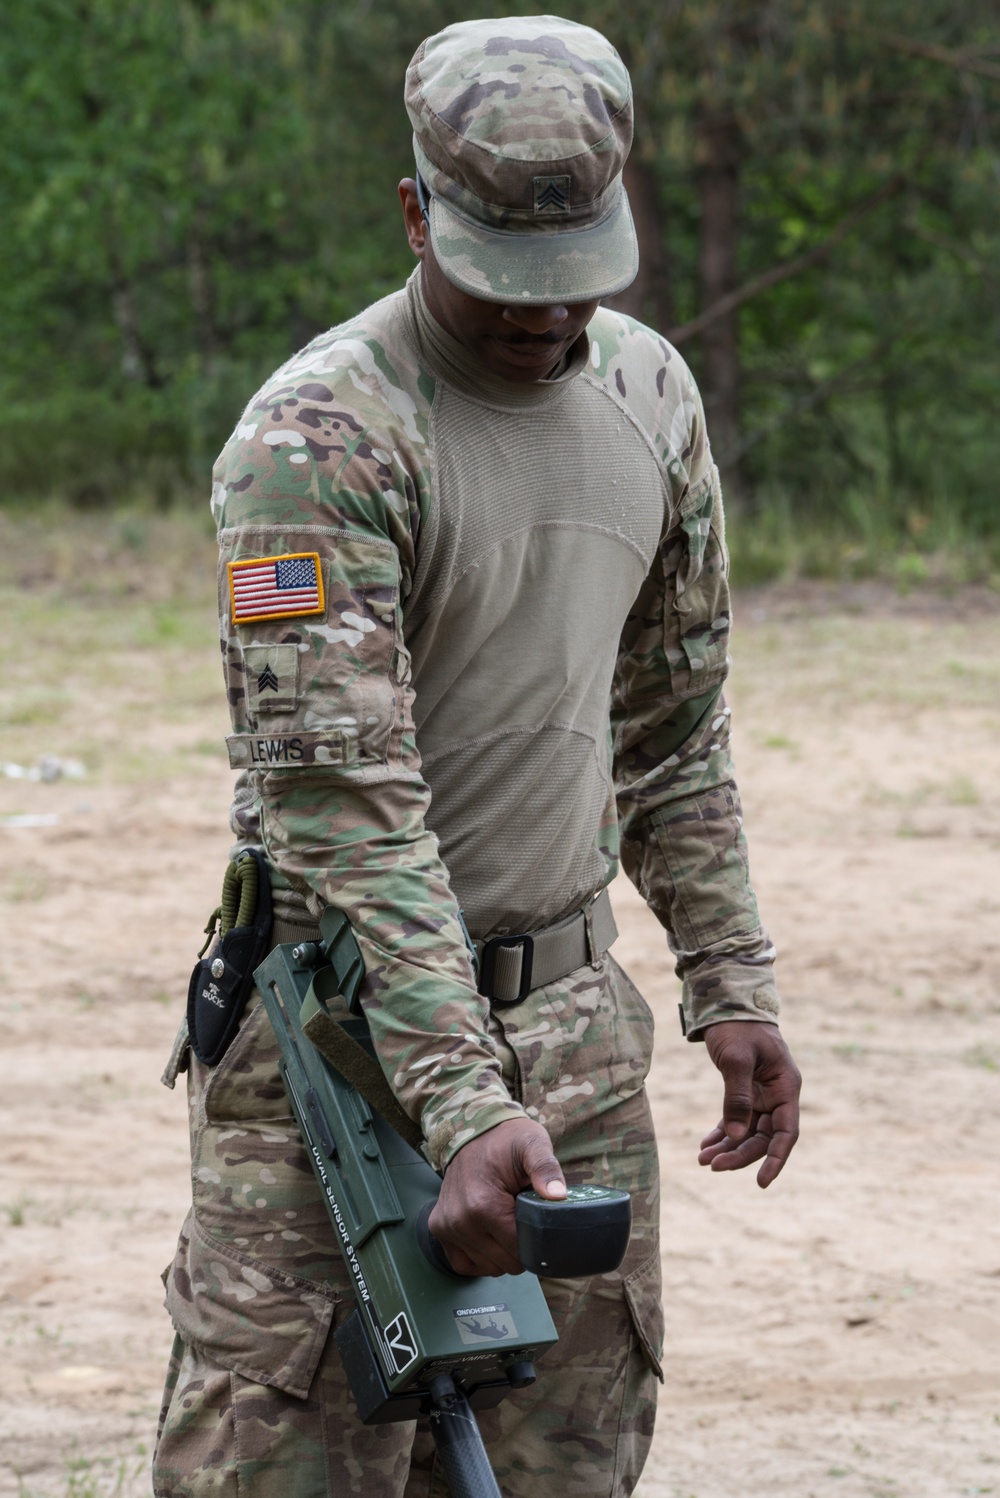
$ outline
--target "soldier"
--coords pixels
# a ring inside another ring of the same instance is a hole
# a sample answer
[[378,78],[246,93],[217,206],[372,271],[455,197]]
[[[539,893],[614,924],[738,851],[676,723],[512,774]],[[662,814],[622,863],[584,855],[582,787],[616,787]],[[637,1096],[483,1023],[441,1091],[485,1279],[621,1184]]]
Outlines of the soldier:
[[[311,936],[327,903],[349,914],[365,960],[364,1005],[382,1067],[445,1180],[431,1225],[461,1273],[517,1272],[512,1200],[527,1185],[556,1198],[570,1181],[619,1185],[634,1193],[634,1238],[618,1275],[544,1284],[560,1338],[535,1384],[480,1418],[492,1462],[508,1497],[631,1494],[650,1444],[662,1345],[656,1148],[643,1086],[651,1054],[652,1014],[608,951],[616,934],[606,891],[620,860],[666,929],[683,985],[682,1024],[689,1040],[703,1040],[725,1081],[724,1120],[704,1140],[700,1161],[722,1170],[760,1161],[763,1187],[779,1173],[796,1138],[798,1074],[778,1031],[772,945],[761,926],[748,872],[723,699],[729,620],[722,501],[697,389],[681,357],[651,329],[598,306],[634,278],[638,251],[621,175],[633,132],[629,76],[613,47],[594,30],[549,16],[458,23],[423,43],[406,73],[418,177],[399,184],[406,231],[419,264],[408,285],[294,355],[251,402],[216,465],[213,502],[221,548],[221,628],[237,783],[232,819],[238,847],[262,847],[273,875],[276,942]],[[348,1283],[277,1072],[277,1049],[255,995],[227,1054],[211,1069],[178,1045],[170,1074],[190,1065],[194,1200],[166,1286],[176,1336],[154,1469],[158,1498],[318,1498],[329,1493],[414,1498],[445,1493],[426,1430],[358,1423],[330,1332],[353,1308]],[[476,975],[463,936],[460,907],[481,958]]]

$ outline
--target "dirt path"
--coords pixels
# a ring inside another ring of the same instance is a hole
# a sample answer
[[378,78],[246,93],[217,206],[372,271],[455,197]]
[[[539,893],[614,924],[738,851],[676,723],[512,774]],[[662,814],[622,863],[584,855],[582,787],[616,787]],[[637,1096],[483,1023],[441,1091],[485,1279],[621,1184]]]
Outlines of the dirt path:
[[[740,773],[759,895],[781,953],[786,1030],[807,1075],[804,1135],[790,1172],[765,1195],[744,1177],[712,1177],[694,1164],[698,1137],[717,1119],[719,1092],[703,1049],[679,1039],[674,982],[660,932],[628,885],[616,889],[623,960],[652,1002],[660,1024],[652,1086],[662,1139],[668,1363],[655,1448],[640,1498],[939,1497],[1000,1491],[1000,1165],[995,1147],[1000,1041],[1000,797],[997,758],[1000,617],[974,599],[920,610],[879,596],[839,599],[825,593],[773,591],[744,600],[733,689]],[[137,1498],[148,1494],[147,1453],[169,1334],[156,1277],[169,1257],[188,1186],[183,1098],[157,1083],[177,1022],[197,932],[217,897],[230,777],[217,747],[224,729],[206,600],[176,593],[56,602],[45,576],[16,603],[38,653],[8,665],[0,759],[26,763],[43,750],[85,759],[88,779],[47,784],[0,778],[0,1030],[4,1059],[0,1181],[0,1494],[32,1498]],[[13,814],[60,818],[50,825],[11,826]],[[148,562],[151,540],[132,549]]]

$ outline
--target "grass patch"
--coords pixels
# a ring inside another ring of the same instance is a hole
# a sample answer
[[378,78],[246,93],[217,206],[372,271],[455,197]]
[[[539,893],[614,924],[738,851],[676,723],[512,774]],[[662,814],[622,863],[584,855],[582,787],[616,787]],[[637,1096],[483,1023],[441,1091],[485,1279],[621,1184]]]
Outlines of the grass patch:
[[847,1043],[831,1046],[831,1052],[837,1059],[854,1065],[862,1064],[867,1060],[869,1052],[866,1047],[853,1043]]
[[193,760],[170,733],[166,743],[151,741],[154,726],[218,719],[219,746],[227,724],[219,664],[215,593],[216,549],[209,516],[180,511],[167,516],[137,510],[87,515],[52,504],[28,510],[0,509],[0,603],[11,634],[32,646],[7,660],[0,698],[1,759],[31,766],[45,753],[81,760],[92,780],[123,781],[148,776],[153,765],[159,774],[189,771]]
[[[130,1454],[92,1457],[70,1456],[65,1461],[58,1498],[148,1498],[150,1478],[148,1454],[144,1445],[138,1444]],[[44,1494],[18,1475],[17,1498],[54,1498],[54,1490],[50,1488]]]
[[136,508],[115,512],[85,513],[53,501],[44,504],[0,507],[0,587],[80,604],[81,600],[145,600],[154,605],[185,599],[191,602],[215,597],[215,555],[214,530],[208,508],[176,510],[167,516]]
[[13,1201],[0,1204],[0,1209],[6,1218],[8,1225],[13,1228],[24,1226],[26,1221],[26,1209],[31,1203],[30,1198],[21,1195]]
[[972,806],[980,804],[981,796],[978,788],[968,776],[958,775],[952,779],[946,789],[946,798],[951,805],[958,806]]
[[733,584],[747,588],[773,582],[816,579],[845,583],[876,579],[890,583],[901,596],[929,587],[948,592],[974,583],[1000,591],[1000,536],[978,537],[956,529],[954,517],[944,506],[940,515],[930,515],[916,528],[893,514],[889,506],[873,501],[852,517],[799,514],[791,505],[768,501],[752,514],[728,516],[727,535]]
[[12,869],[0,888],[0,897],[10,903],[34,903],[44,898],[49,891],[50,883],[47,875],[43,869],[27,865]]
[[786,750],[796,754],[799,750],[799,745],[792,739],[782,734],[771,734],[764,737],[761,741],[762,747],[773,749]]
[[895,789],[876,782],[867,787],[862,798],[864,804],[892,806],[907,810],[913,810],[929,805],[976,806],[982,803],[982,796],[976,783],[968,775],[956,775],[946,782],[922,780],[907,789]]
[[[727,694],[769,703],[765,720],[781,726],[777,736],[794,738],[795,718],[804,701],[823,700],[831,714],[851,717],[863,703],[874,704],[881,716],[886,710],[952,712],[960,708],[986,709],[995,715],[1000,691],[1000,609],[971,612],[967,617],[945,612],[899,618],[883,611],[883,602],[891,605],[894,595],[883,586],[861,612],[851,613],[836,599],[794,590],[758,597],[738,610],[733,645],[734,667]],[[742,723],[745,706],[737,709]]]
[[31,688],[24,691],[6,694],[0,700],[0,729],[24,727],[34,727],[58,721],[71,699],[68,693],[58,690]]

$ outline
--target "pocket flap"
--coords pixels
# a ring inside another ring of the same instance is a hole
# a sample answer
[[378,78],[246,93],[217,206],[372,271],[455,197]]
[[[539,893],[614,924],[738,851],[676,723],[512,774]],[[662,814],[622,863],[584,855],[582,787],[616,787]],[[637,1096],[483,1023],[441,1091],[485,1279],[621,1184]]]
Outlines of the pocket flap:
[[269,1385],[301,1399],[306,1397],[328,1335],[339,1295],[311,1281],[271,1269],[207,1237],[190,1214],[181,1231],[177,1253],[166,1278],[166,1307],[179,1336],[213,1362],[259,1384]]
[[663,1382],[662,1358],[664,1337],[664,1321],[661,1293],[661,1267],[657,1250],[624,1280],[625,1295],[637,1336],[648,1364],[659,1380]]

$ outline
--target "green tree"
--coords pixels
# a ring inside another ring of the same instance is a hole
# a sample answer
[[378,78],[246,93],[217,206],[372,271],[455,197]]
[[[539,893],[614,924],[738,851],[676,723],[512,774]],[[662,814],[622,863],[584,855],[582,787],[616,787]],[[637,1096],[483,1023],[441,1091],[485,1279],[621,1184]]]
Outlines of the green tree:
[[[644,254],[640,278],[618,304],[674,337],[702,381],[715,445],[736,508],[828,515],[855,529],[889,522],[929,539],[945,524],[984,534],[995,527],[992,493],[997,369],[997,112],[1000,48],[993,5],[985,0],[882,0],[874,7],[852,0],[571,0],[564,12],[608,32],[634,71],[638,133],[627,180]],[[449,21],[496,12],[489,0],[358,0],[333,6],[309,0],[13,0],[0,46],[0,317],[6,357],[0,375],[0,495],[57,488],[91,501],[143,486],[167,496],[179,487],[203,487],[210,460],[255,384],[309,336],[399,284],[412,263],[398,223],[394,183],[413,168],[401,91],[404,67],[421,38]]]

